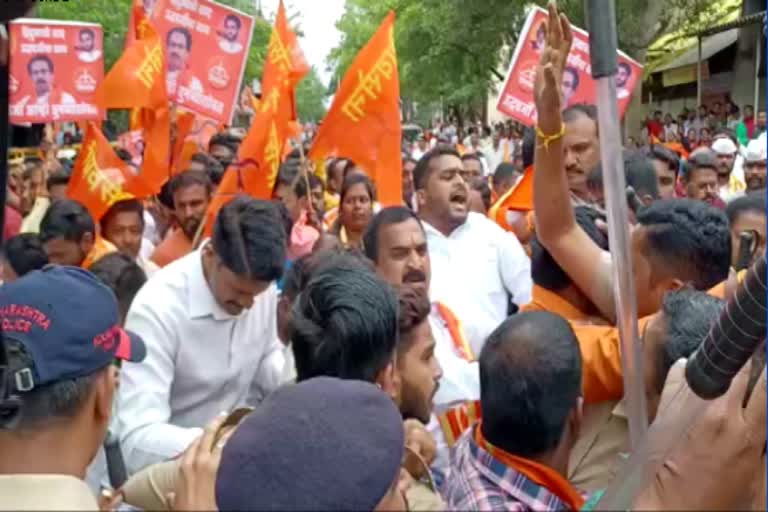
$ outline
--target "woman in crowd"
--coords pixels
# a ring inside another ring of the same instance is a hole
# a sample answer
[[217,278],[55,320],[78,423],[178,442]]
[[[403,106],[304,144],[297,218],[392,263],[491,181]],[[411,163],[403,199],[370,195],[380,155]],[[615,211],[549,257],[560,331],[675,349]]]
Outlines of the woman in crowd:
[[352,174],[345,179],[341,187],[339,217],[332,228],[332,232],[337,235],[345,248],[356,248],[361,249],[362,237],[373,215],[373,206],[375,199],[375,192],[372,182],[367,176],[360,174]]

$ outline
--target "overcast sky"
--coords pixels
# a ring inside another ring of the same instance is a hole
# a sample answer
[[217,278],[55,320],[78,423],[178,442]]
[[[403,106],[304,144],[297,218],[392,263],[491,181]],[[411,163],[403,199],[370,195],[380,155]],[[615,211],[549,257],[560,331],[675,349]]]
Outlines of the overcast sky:
[[[295,13],[299,13],[299,23],[304,35],[300,42],[303,51],[310,65],[315,66],[326,86],[331,74],[327,72],[325,60],[329,53],[340,41],[340,34],[335,27],[336,21],[343,15],[345,0],[284,0],[289,19]],[[279,0],[261,0],[264,17],[272,20],[279,4]]]

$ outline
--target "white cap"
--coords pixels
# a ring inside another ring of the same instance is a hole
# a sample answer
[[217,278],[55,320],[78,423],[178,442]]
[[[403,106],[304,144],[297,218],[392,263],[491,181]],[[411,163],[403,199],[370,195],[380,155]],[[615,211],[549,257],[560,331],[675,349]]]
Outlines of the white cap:
[[723,138],[719,138],[712,143],[711,148],[715,153],[725,155],[732,155],[737,153],[738,149],[734,142],[730,138],[724,137]]
[[57,152],[56,157],[56,158],[61,159],[70,159],[74,158],[77,154],[77,150],[68,148],[66,149],[62,149]]
[[767,152],[765,140],[756,139],[750,141],[748,145],[746,150],[745,163],[764,162],[766,161],[766,154]]

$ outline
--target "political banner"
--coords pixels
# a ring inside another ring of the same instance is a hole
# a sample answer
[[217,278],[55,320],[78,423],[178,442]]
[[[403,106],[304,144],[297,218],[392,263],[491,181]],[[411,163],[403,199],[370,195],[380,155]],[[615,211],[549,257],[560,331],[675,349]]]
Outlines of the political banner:
[[169,99],[181,107],[218,122],[229,124],[238,100],[241,82],[252,37],[253,20],[249,15],[209,0],[160,0],[151,10],[151,19],[165,45],[167,66],[166,80]]
[[96,120],[103,119],[103,114],[96,104],[94,93],[103,76],[103,34],[101,26],[93,23],[72,22],[32,19],[20,19],[10,22],[11,62],[9,81],[9,117],[12,124]]
[[[534,85],[537,65],[545,43],[545,29],[544,24],[548,16],[547,11],[535,6],[528,14],[516,47],[505,82],[499,96],[497,107],[498,111],[527,125],[534,125],[536,121],[536,112],[534,100]],[[589,44],[589,33],[571,24],[573,35],[573,44],[567,59],[562,82],[563,107],[579,103],[596,103],[596,84],[591,75]],[[643,68],[639,63],[628,57],[625,53],[618,51],[618,68],[616,78],[618,109],[621,118],[625,113],[636,85],[641,81]]]

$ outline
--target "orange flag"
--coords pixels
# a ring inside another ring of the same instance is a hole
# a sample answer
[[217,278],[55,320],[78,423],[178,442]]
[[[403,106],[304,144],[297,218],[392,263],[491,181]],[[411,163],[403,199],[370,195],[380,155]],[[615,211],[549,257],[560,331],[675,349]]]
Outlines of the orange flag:
[[162,41],[151,22],[147,21],[140,6],[134,5],[133,9],[137,20],[143,20],[143,30],[112,67],[95,93],[101,108],[124,109],[142,109],[137,121],[144,132],[145,150],[141,173],[144,180],[156,193],[170,176],[170,117],[165,78],[165,53]]
[[[289,96],[292,120],[297,119],[295,93],[293,89],[311,69],[298,43],[298,38],[289,26],[284,6],[281,0],[278,7],[273,34],[269,43],[268,54],[272,55],[273,64],[279,68],[279,73],[267,73],[266,62],[263,75],[262,88],[263,93],[270,90],[276,84],[281,82],[292,89]],[[262,94],[262,101],[265,95]]]
[[136,197],[140,198],[149,196],[149,189],[139,176],[134,175],[127,165],[116,154],[106,138],[93,122],[89,121],[79,155],[74,165],[72,175],[67,190],[67,197],[82,203],[88,210],[96,223],[115,202]]
[[191,112],[182,112],[176,115],[175,126],[174,143],[172,157],[172,174],[175,175],[184,171],[187,167],[192,157],[197,151],[197,146],[195,142],[187,139],[195,123],[195,115]]
[[399,103],[400,96],[396,54],[393,35],[395,14],[390,12],[375,34],[358,54],[341,82],[333,103],[320,128],[309,156],[314,161],[324,160],[328,156],[341,156],[350,158],[363,168],[376,183],[379,201],[383,206],[402,205],[401,126]]
[[512,228],[507,224],[506,215],[509,210],[514,210],[527,212],[533,210],[533,166],[526,169],[523,175],[516,185],[507,191],[490,209],[488,215],[490,219],[494,221],[505,230],[509,231]]
[[309,70],[296,38],[288,25],[282,0],[279,5],[275,25],[271,34],[262,80],[262,97],[252,124],[238,151],[237,161],[228,168],[214,198],[208,207],[205,235],[210,234],[215,217],[220,207],[241,191],[260,199],[270,199],[286,141],[291,133],[291,122],[294,117],[294,88]]

